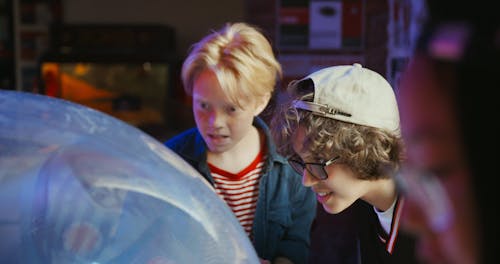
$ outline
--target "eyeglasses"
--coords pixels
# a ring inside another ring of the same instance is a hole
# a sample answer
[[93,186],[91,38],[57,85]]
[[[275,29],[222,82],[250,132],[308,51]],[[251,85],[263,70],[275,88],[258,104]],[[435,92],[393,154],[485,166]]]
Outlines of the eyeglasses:
[[306,170],[311,174],[311,175],[320,180],[325,180],[329,177],[325,169],[325,167],[330,165],[336,161],[341,157],[337,156],[325,162],[303,162],[297,159],[293,158],[289,158],[288,161],[292,168],[298,173],[302,175],[305,169]]

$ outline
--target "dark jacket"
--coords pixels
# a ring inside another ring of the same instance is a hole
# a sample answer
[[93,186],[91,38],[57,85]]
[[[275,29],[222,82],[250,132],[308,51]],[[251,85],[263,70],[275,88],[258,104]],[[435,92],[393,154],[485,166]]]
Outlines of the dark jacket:
[[[401,263],[410,264],[416,264],[415,245],[415,238],[405,232],[400,227],[394,226],[398,221],[395,214],[392,221],[391,232],[396,232],[395,234],[394,247],[389,255],[388,251],[389,235],[385,236],[380,234],[385,234],[380,224],[378,217],[374,211],[373,206],[359,199],[354,205],[356,208],[357,230],[358,230],[359,248],[361,263],[366,264],[397,264]],[[382,242],[381,237],[386,241]],[[400,203],[401,199],[397,201]]]
[[[359,199],[343,211],[337,214],[330,214],[319,208],[312,229],[311,239],[312,239],[309,263],[320,264],[340,263],[343,264],[416,264],[418,263],[415,253],[415,238],[412,234],[407,233],[400,227],[394,226],[397,222],[397,213],[393,217],[393,224],[390,234],[386,234],[381,225],[373,206],[360,199]],[[389,247],[388,241],[394,241],[391,253],[387,252]],[[392,234],[396,229],[398,233]],[[381,241],[382,237],[386,242]]]
[[[310,228],[316,212],[316,201],[315,196],[311,189],[303,187],[301,183],[301,176],[292,169],[285,158],[276,152],[276,147],[271,138],[267,125],[259,118],[254,118],[254,126],[265,133],[266,139],[267,158],[259,183],[259,193],[253,226],[253,244],[260,258],[272,260],[280,256],[285,257],[298,264],[307,262],[310,244]],[[213,179],[210,173],[206,159],[207,153],[206,145],[200,133],[196,128],[192,128],[168,140],[165,144],[189,163],[198,171],[213,185]]]

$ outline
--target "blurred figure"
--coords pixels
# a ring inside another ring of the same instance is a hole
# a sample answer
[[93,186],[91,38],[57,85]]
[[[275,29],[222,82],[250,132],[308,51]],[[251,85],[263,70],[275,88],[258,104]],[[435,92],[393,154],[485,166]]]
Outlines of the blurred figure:
[[430,6],[430,18],[422,33],[415,53],[402,76],[397,95],[400,112],[402,133],[407,149],[407,161],[400,175],[401,186],[408,197],[403,215],[405,229],[415,232],[419,238],[417,249],[422,263],[494,263],[495,248],[494,244],[498,231],[492,197],[495,191],[493,181],[495,172],[491,167],[499,160],[486,153],[486,149],[499,149],[493,145],[498,141],[491,138],[491,121],[498,120],[491,95],[498,86],[497,78],[500,74],[498,66],[499,56],[499,41],[498,21],[486,19],[487,23],[477,21],[459,14],[449,14],[444,17],[439,17],[442,6],[435,4]]
[[403,76],[399,96],[403,136],[407,145],[407,166],[417,171],[402,171],[401,176],[405,177],[403,183],[409,197],[406,209],[406,227],[421,234],[420,252],[427,260],[434,259],[433,263],[473,263],[477,253],[476,215],[474,211],[474,201],[466,158],[455,111],[456,106],[451,97],[453,83],[457,81],[451,72],[424,56],[417,54],[408,66],[408,72]]

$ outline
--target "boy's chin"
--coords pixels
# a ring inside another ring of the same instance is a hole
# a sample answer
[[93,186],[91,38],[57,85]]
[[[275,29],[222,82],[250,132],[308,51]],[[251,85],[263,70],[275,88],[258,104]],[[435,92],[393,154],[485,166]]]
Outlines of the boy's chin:
[[336,214],[340,213],[346,209],[348,207],[341,207],[337,206],[333,207],[326,204],[322,204],[325,211],[330,214]]

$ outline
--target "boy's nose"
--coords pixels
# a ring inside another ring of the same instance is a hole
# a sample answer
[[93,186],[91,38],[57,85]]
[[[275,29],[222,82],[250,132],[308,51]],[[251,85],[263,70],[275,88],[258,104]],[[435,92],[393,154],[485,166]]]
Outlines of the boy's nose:
[[213,127],[222,127],[225,121],[225,117],[224,114],[219,111],[213,111],[210,117],[210,123],[211,123]]
[[310,174],[308,170],[304,169],[303,173],[302,174],[302,184],[306,187],[310,187],[312,186],[319,181],[318,179]]

